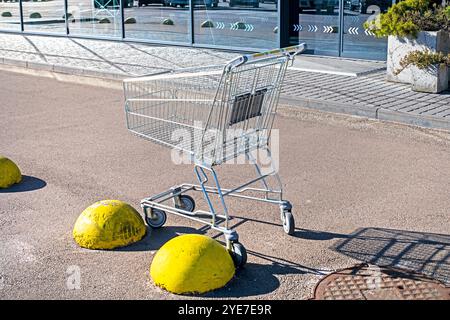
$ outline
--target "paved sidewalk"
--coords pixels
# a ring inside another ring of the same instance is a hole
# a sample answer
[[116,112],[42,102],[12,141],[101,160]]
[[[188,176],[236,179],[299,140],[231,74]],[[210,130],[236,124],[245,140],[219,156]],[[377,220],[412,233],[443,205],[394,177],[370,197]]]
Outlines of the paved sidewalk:
[[[283,101],[291,104],[321,110],[363,116],[377,119],[400,122],[422,126],[450,130],[450,92],[438,95],[412,92],[409,85],[389,83],[384,80],[384,63],[368,62],[301,56],[294,67],[288,73],[283,94]],[[107,41],[36,36],[26,36],[10,34],[0,34],[0,64],[4,64],[35,69],[40,69],[71,74],[118,79],[129,76],[146,74],[180,67],[219,64],[236,57],[239,53],[207,49],[150,45]],[[340,64],[346,70],[340,71]],[[323,70],[316,69],[322,64]],[[344,71],[352,68],[352,72]]]

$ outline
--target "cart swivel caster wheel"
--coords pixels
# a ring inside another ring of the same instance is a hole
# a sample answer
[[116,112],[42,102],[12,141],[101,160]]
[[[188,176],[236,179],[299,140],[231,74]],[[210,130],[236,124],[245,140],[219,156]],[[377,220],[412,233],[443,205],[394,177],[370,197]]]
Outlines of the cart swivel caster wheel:
[[[154,208],[144,207],[145,218],[146,224],[155,229],[161,228],[165,223],[167,219],[167,216],[165,211],[158,209]],[[151,211],[150,215],[148,212],[149,208]]]
[[191,196],[187,195],[180,195],[179,197],[182,204],[181,206],[176,205],[176,208],[191,212],[193,212],[195,208],[195,201]]
[[232,245],[232,250],[231,254],[234,264],[236,268],[241,268],[246,264],[247,260],[247,252],[245,248],[241,243],[237,242],[233,242]]
[[291,211],[292,210],[283,210],[281,214],[281,218],[284,232],[289,235],[293,235],[295,232],[295,223],[293,215]]

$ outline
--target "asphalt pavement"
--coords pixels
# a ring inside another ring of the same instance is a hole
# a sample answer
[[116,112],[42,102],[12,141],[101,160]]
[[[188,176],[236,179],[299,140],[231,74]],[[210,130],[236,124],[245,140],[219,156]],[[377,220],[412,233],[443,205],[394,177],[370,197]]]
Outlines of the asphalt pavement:
[[[450,203],[450,133],[298,108],[281,107],[275,126],[279,130],[280,170],[286,198],[292,202],[297,229],[293,237],[283,233],[277,207],[233,200],[229,202],[232,221],[249,253],[248,263],[226,287],[203,296],[209,298],[305,299],[311,297],[318,281],[332,271],[366,261],[374,263],[379,261],[422,273],[450,284],[450,226],[448,222]],[[138,209],[140,199],[164,190],[175,184],[194,181],[192,165],[177,165],[171,162],[170,150],[134,136],[126,130],[123,108],[123,93],[118,90],[59,81],[54,77],[40,77],[1,71],[0,76],[0,153],[14,160],[20,167],[24,176],[24,182],[13,189],[0,191],[0,298],[79,299],[175,299],[179,297],[155,287],[149,276],[149,267],[154,254],[162,244],[178,234],[195,233],[217,234],[185,219],[170,216],[166,226],[156,231],[148,230],[147,236],[139,243],[122,249],[107,251],[95,251],[79,248],[72,239],[72,228],[79,214],[89,205],[101,199],[121,199]],[[253,168],[243,165],[225,165],[217,170],[225,186],[253,177]],[[80,288],[73,290],[68,285],[75,269],[80,272]],[[382,236],[374,236],[373,230],[383,230]],[[200,195],[194,195],[201,207]]]

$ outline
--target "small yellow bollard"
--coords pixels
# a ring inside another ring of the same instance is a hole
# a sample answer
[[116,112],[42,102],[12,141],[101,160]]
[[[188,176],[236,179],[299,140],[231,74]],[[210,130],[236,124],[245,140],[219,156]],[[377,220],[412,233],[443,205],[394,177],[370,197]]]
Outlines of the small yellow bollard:
[[155,284],[173,293],[179,294],[188,293],[202,293],[223,287],[233,278],[235,271],[235,267],[232,259],[227,249],[215,240],[207,236],[195,234],[187,234],[172,239],[163,245],[156,254],[151,264],[150,270],[150,274]]
[[13,185],[14,184],[18,183],[22,180],[22,176],[20,170],[16,164],[12,161],[6,157],[0,156],[0,188],[7,188]]
[[140,214],[131,206],[119,200],[104,200],[95,203],[84,210],[78,218],[73,229],[73,236],[76,242],[82,247],[93,249],[112,249],[118,247],[125,246],[138,241],[143,238],[146,232],[146,226]]

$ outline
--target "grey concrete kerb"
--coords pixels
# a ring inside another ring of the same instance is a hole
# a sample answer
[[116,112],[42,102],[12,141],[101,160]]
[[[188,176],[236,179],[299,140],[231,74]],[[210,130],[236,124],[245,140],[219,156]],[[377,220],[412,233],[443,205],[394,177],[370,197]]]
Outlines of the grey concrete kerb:
[[107,72],[99,70],[93,69],[59,65],[44,63],[18,60],[7,58],[0,58],[0,64],[17,67],[24,68],[61,73],[72,75],[84,76],[89,77],[104,78],[112,80],[122,81],[126,77],[131,75],[125,73],[113,72]]
[[376,119],[382,120],[403,123],[423,127],[439,129],[450,130],[450,119],[448,120],[441,119],[424,115],[419,115],[400,112],[381,108],[377,108],[377,115]]
[[450,120],[441,119],[424,115],[419,115],[385,109],[379,107],[358,105],[354,105],[336,102],[314,99],[281,97],[281,102],[290,105],[299,106],[311,109],[315,109],[321,111],[351,115],[386,121],[396,122],[411,125],[430,128],[439,129],[450,130]]

